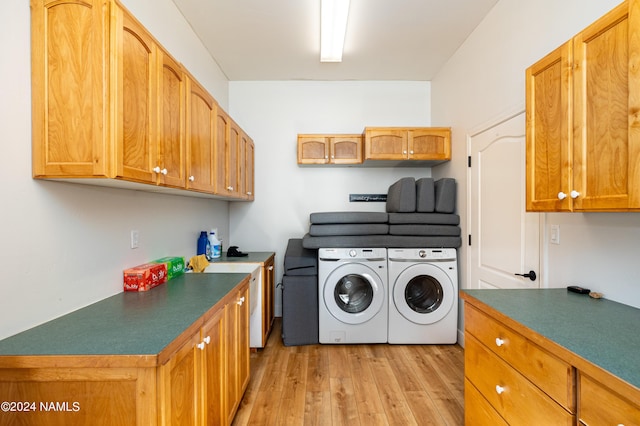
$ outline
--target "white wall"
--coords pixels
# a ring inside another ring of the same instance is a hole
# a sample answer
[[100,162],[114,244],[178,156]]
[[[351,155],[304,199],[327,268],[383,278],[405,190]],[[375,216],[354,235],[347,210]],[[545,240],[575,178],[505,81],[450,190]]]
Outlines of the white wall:
[[[276,281],[281,281],[283,258],[289,238],[302,238],[309,228],[309,213],[327,211],[385,211],[385,203],[349,203],[349,193],[386,193],[390,185],[402,176],[429,177],[431,173],[429,168],[375,168],[327,166],[313,167],[297,165],[297,133],[361,133],[365,126],[430,126],[430,84],[426,82],[230,82],[230,113],[254,139],[256,156],[255,179],[256,200],[252,203],[233,203],[230,207],[230,221],[231,243],[245,250],[276,251]],[[277,292],[276,313],[280,313],[280,291]]]
[[[162,195],[37,180],[31,178],[30,12],[28,1],[9,0],[0,2],[0,49],[3,53],[0,69],[0,149],[0,180],[4,183],[0,189],[0,198],[2,202],[0,256],[4,263],[0,285],[0,339],[76,309],[108,296],[122,291],[122,272],[125,268],[168,255],[194,256],[198,231],[216,226],[224,233],[228,233],[228,202]],[[194,73],[212,93],[226,103],[228,88],[223,76],[170,0],[125,0],[124,2],[165,46],[188,67],[194,67]],[[131,229],[140,230],[140,248],[133,250],[128,247]]]
[[[500,0],[491,12],[432,81],[433,125],[451,125],[453,129],[453,162],[433,170],[434,176],[447,175],[456,177],[459,185],[458,205],[464,234],[467,229],[466,216],[467,136],[508,113],[524,109],[524,74],[527,67],[564,42],[618,4],[620,0],[540,0],[534,1]],[[547,261],[548,287],[560,287],[576,284],[604,293],[607,298],[640,307],[640,274],[636,266],[640,243],[640,213],[565,213],[561,214],[546,214],[547,229],[551,224],[559,224],[561,229],[561,245],[543,246],[543,256]],[[461,281],[463,288],[466,283],[466,247],[461,247]]]

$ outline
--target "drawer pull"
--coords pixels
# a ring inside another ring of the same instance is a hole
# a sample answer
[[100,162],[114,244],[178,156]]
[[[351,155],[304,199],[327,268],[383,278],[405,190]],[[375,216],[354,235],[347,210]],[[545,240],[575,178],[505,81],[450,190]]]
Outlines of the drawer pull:
[[506,391],[505,387],[498,385],[496,385],[495,389],[497,394],[499,395]]
[[501,347],[505,342],[504,340],[500,338],[496,338],[495,340],[496,346]]

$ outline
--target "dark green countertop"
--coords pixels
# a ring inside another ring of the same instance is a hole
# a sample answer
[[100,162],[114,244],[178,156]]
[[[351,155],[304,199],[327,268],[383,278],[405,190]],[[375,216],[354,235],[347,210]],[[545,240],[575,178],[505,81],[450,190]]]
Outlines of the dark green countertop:
[[592,363],[615,375],[640,389],[640,309],[604,299],[594,299],[586,295],[581,295],[569,292],[565,289],[514,289],[510,290],[461,290],[467,294]]
[[5,355],[157,355],[171,342],[222,299],[248,275],[227,273],[205,274],[188,273],[184,274],[146,292],[126,292],[120,293],[23,332],[0,341],[0,356]]
[[[270,256],[274,255],[274,252],[246,252],[249,256],[239,257],[228,257],[225,250],[225,253],[222,253],[220,258],[215,258],[209,262],[213,264],[218,263],[263,263],[267,261]],[[243,251],[241,247],[239,251]]]

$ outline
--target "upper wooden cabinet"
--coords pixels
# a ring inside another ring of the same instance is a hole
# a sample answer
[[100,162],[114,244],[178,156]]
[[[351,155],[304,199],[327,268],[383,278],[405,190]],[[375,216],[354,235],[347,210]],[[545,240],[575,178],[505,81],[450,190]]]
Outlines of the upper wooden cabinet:
[[58,2],[33,0],[31,4],[32,34],[32,141],[33,177],[106,177],[112,174],[109,168],[108,84],[109,69],[104,66],[109,48],[109,9],[102,7],[101,2]]
[[622,3],[569,41],[526,70],[527,140],[527,211],[624,211],[640,209],[640,63],[640,0],[630,0]]
[[[74,178],[83,182],[155,191],[157,186],[195,191],[202,195],[235,200],[254,199],[245,194],[246,181],[241,182],[245,175],[254,174],[243,169],[248,163],[241,157],[240,135],[244,132],[236,125],[225,132],[225,145],[230,138],[236,142],[225,146],[225,163],[221,170],[216,170],[215,139],[218,135],[216,116],[221,110],[213,98],[153,37],[134,17],[115,0],[60,1],[32,0],[32,56],[33,178]],[[221,180],[219,193],[216,178]],[[109,179],[119,179],[118,185]]]
[[363,159],[362,136],[358,134],[330,135],[306,135],[300,134],[298,137],[298,164],[361,164]]
[[241,138],[242,154],[241,159],[244,163],[244,167],[240,167],[241,179],[241,188],[243,188],[243,198],[249,200],[253,200],[254,187],[255,149],[254,142],[246,133],[242,133]]
[[437,164],[451,159],[451,128],[375,128],[367,127],[364,132],[365,160],[409,160],[428,161],[432,164]]
[[213,121],[218,109],[213,97],[193,79],[189,77],[188,81],[187,108],[187,130],[186,134],[187,146],[187,169],[188,181],[187,188],[210,193],[215,192],[214,160],[214,141],[215,135],[213,127]]

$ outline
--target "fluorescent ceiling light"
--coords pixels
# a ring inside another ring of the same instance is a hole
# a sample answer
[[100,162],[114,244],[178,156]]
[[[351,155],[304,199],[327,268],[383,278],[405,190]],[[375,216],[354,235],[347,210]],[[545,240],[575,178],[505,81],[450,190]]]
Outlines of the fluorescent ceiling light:
[[320,62],[341,62],[344,44],[349,6],[349,0],[321,0],[321,47]]

